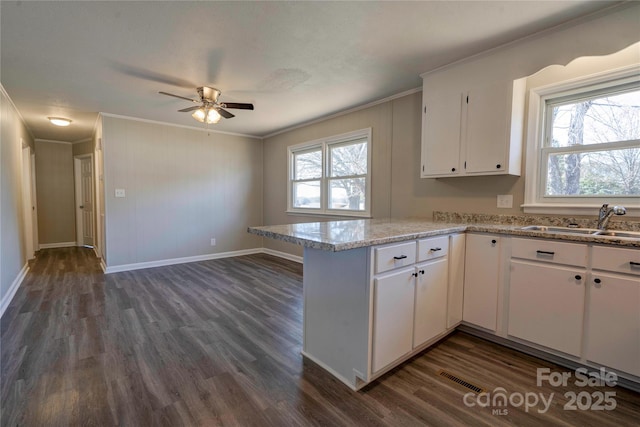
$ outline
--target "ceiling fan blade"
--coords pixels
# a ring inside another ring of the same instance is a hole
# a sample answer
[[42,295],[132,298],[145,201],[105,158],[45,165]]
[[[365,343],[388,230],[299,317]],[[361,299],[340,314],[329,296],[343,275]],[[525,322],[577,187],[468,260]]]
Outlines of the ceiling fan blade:
[[195,103],[199,103],[202,101],[193,100],[193,99],[177,95],[161,91],[158,93],[165,95],[174,97],[185,100],[190,101]]
[[221,104],[223,107],[233,109],[237,109],[254,110],[254,108],[253,104],[247,103],[226,103],[226,102]]
[[216,110],[220,115],[226,119],[232,118],[236,116],[235,115],[223,109],[224,108],[217,107]]
[[178,110],[178,112],[190,112],[198,109],[202,107],[200,106],[192,106],[194,107],[190,107]]

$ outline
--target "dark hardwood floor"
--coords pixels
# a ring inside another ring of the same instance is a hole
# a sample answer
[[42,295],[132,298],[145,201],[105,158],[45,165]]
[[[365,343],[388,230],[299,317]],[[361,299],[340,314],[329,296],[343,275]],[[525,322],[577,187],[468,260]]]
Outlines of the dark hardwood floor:
[[[264,254],[103,275],[91,250],[76,248],[42,250],[1,321],[1,426],[61,426],[76,425],[165,426],[218,425],[259,426],[349,426],[490,425],[637,426],[640,418],[640,395],[617,387],[564,387],[536,386],[536,367],[546,367],[561,373],[568,370],[463,333],[456,333],[357,393],[352,391],[316,365],[301,357],[302,291],[302,266]],[[437,374],[443,369],[492,393],[501,386],[513,404],[479,407],[480,397],[471,394],[464,404],[467,389]],[[615,410],[564,410],[568,392],[614,393]],[[527,393],[553,397],[548,412],[541,403],[527,410],[518,404]]]

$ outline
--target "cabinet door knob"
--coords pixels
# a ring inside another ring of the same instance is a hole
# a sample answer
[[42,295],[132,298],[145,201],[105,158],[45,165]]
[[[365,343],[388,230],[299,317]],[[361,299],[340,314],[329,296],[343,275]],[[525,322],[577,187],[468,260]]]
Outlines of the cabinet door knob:
[[601,279],[597,278],[595,278],[594,281],[596,284],[600,284],[601,283]]
[[582,279],[581,275],[575,275],[575,279],[577,280],[581,280]]
[[456,168],[452,168],[451,171],[454,172],[456,171]]
[[497,164],[496,167],[498,169],[502,168],[501,167],[501,164]]
[[411,274],[413,277],[418,277],[418,273],[415,273],[415,272]]
[[491,242],[494,246],[497,242],[497,240],[493,239],[492,238]]
[[423,275],[425,274],[425,269],[424,271],[423,269],[418,272]]
[[405,255],[401,255],[399,256],[394,256],[393,258],[396,260],[406,259],[408,257]]

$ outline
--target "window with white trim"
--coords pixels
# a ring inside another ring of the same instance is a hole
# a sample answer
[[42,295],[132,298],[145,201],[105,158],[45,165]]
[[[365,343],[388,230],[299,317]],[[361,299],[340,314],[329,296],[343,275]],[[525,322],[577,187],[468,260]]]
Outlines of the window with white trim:
[[361,130],[292,146],[288,150],[289,161],[288,200],[288,212],[348,216],[370,216],[370,187],[371,129]]
[[539,91],[532,90],[530,108],[538,108],[537,117],[531,115],[538,127],[536,134],[535,149],[527,152],[533,157],[527,164],[535,164],[535,170],[527,173],[527,180],[534,180],[527,183],[525,211],[536,212],[535,207],[592,207],[605,203],[614,203],[637,207],[640,203],[640,79],[637,73],[629,77],[612,76],[573,82],[569,85],[549,87]]

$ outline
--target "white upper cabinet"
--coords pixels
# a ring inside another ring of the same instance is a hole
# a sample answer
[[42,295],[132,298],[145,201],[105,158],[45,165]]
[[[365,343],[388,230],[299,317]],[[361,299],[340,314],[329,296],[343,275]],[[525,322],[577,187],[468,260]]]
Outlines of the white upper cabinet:
[[451,74],[444,72],[423,76],[422,160],[421,177],[430,178],[457,176],[492,175],[520,175],[522,146],[522,114],[524,94],[523,81],[480,81],[471,73],[462,73],[458,72]]

